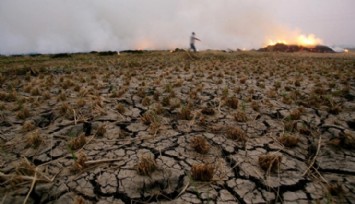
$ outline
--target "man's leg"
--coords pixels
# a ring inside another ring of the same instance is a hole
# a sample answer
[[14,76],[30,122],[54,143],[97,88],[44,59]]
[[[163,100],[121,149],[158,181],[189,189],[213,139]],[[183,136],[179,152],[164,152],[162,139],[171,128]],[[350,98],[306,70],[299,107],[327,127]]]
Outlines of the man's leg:
[[192,44],[190,45],[192,50],[195,52],[196,52],[196,48],[195,48],[194,44]]

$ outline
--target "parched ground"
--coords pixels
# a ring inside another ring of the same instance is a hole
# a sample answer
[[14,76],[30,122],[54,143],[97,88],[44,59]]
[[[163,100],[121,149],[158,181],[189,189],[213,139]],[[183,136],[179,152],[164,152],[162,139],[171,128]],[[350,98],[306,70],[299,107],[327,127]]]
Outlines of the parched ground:
[[109,53],[74,54],[0,57],[0,198],[3,203],[118,203],[355,203],[355,55],[351,53],[343,54],[297,54],[207,51],[191,55],[185,52],[172,53],[161,51],[113,55]]

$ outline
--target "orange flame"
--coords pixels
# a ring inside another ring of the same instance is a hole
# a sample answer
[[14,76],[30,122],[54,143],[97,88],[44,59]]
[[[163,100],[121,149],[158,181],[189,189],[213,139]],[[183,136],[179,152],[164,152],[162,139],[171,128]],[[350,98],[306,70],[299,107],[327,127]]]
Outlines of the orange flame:
[[313,34],[311,34],[307,36],[306,35],[302,35],[298,36],[297,40],[297,44],[300,45],[307,47],[314,46],[322,44],[322,40],[314,36],[316,35]]
[[280,43],[283,44],[289,44],[284,40],[269,40],[269,43],[267,44],[272,46]]
[[295,39],[290,39],[286,40],[281,38],[282,39],[274,40],[269,40],[267,45],[274,45],[278,43],[287,44],[295,44],[301,46],[307,47],[311,47],[322,44],[322,40],[319,38],[317,38],[314,34],[310,34],[308,35],[300,35],[294,38]]

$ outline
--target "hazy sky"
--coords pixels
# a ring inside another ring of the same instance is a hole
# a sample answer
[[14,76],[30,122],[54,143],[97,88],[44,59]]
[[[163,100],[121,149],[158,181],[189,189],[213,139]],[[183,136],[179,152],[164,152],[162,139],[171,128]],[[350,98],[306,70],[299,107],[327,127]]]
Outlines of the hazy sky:
[[355,47],[355,0],[55,0],[0,0],[0,54],[79,52],[97,50],[152,49],[160,49],[187,48],[189,44],[189,36],[193,30],[202,41],[196,44],[198,49],[215,49],[258,48],[266,45],[269,40],[286,40],[291,41],[301,34],[313,34],[325,44],[330,46]]

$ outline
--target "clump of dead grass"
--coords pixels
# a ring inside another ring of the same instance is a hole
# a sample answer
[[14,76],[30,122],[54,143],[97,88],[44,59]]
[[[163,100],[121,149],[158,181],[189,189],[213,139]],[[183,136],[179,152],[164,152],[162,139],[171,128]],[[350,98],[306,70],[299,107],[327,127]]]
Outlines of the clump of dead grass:
[[33,176],[36,170],[36,169],[35,165],[31,163],[25,158],[23,159],[17,164],[16,169],[17,170],[15,170],[18,175]]
[[176,98],[172,98],[170,101],[170,108],[172,109],[176,109],[180,107],[181,106],[181,102],[180,99]]
[[234,115],[235,120],[238,122],[244,122],[248,121],[248,118],[245,112],[243,111],[237,111]]
[[147,96],[143,98],[141,102],[143,106],[149,106],[151,103],[151,99]]
[[71,109],[68,103],[62,103],[59,107],[59,113],[63,115],[66,115],[71,112],[70,109]]
[[201,111],[202,114],[207,115],[214,115],[215,113],[214,109],[210,107],[204,107]]
[[343,196],[344,194],[344,190],[342,186],[339,182],[330,182],[332,183],[328,183],[326,187],[327,187],[327,191],[333,196]]
[[290,124],[293,124],[294,129],[292,130],[296,130],[300,133],[306,135],[310,135],[317,134],[317,131],[311,129],[307,124],[303,123],[296,123],[294,120],[292,123],[292,120]]
[[288,105],[292,104],[293,101],[292,100],[290,96],[286,94],[282,96],[282,101],[283,103]]
[[273,85],[276,91],[277,90],[281,87],[281,82],[279,81],[275,81]]
[[5,110],[5,104],[0,102],[0,110]]
[[58,97],[59,100],[61,101],[65,101],[67,98],[66,94],[63,92],[61,92]]
[[82,134],[77,137],[73,138],[69,141],[68,145],[71,150],[77,150],[84,146],[86,142],[86,139],[84,134]]
[[344,147],[351,149],[354,149],[355,147],[355,135],[349,132],[345,132],[343,133],[344,141]]
[[17,100],[18,98],[17,93],[14,91],[9,92],[11,93],[5,93],[7,92],[0,91],[0,100],[2,100],[8,102],[12,102]]
[[259,162],[260,167],[264,170],[268,172],[277,170],[281,164],[282,158],[280,155],[272,154],[266,154],[268,155],[263,155],[259,156],[258,162]]
[[287,134],[282,135],[279,139],[278,137],[278,141],[286,147],[293,147],[297,146],[297,145],[299,141],[299,137],[292,135],[285,133]]
[[37,87],[35,87],[31,89],[31,95],[34,96],[40,96],[41,94],[41,92],[39,88]]
[[99,137],[103,137],[106,133],[106,125],[103,125],[99,126],[95,134],[95,136]]
[[302,79],[297,79],[294,81],[294,85],[297,87],[300,87],[301,86],[301,82],[299,81]]
[[297,125],[296,121],[289,120],[285,120],[287,121],[284,121],[284,130],[290,132],[294,132],[296,129],[296,125]]
[[81,107],[85,106],[86,102],[83,98],[79,98],[76,102],[76,104],[79,106],[77,107]]
[[226,103],[227,106],[231,108],[236,109],[238,108],[239,101],[237,97],[233,96],[228,98],[227,98],[225,103]]
[[84,153],[78,153],[80,154],[76,157],[74,157],[74,162],[72,168],[73,171],[77,172],[83,170],[86,166],[87,157],[86,156]]
[[206,126],[207,125],[207,121],[205,116],[201,115],[200,115],[195,119],[197,120],[197,124],[201,126]]
[[160,103],[156,103],[153,109],[154,112],[159,115],[163,113],[164,112],[164,108],[163,107]]
[[22,127],[22,131],[26,132],[34,130],[36,127],[36,125],[34,121],[32,120],[27,120],[23,123]]
[[191,110],[192,109],[188,106],[183,106],[178,113],[178,119],[183,120],[191,120],[193,118]]
[[112,92],[111,97],[114,98],[119,98],[123,96],[128,90],[128,89],[125,85],[123,88],[122,86],[119,90]]
[[80,92],[81,90],[81,85],[80,87],[77,83],[77,85],[75,85],[73,90],[77,92]]
[[157,114],[155,113],[157,112],[152,111],[148,111],[144,113],[141,117],[141,121],[146,125],[150,125],[155,123],[159,123],[159,119]]
[[121,114],[123,114],[126,110],[125,106],[121,103],[120,103],[116,105],[116,110]]
[[23,107],[17,112],[16,117],[19,119],[25,119],[31,116],[29,109],[27,107]]
[[226,134],[228,138],[235,140],[239,142],[241,142],[245,144],[247,141],[247,135],[243,130],[238,127],[235,127],[229,126],[227,127],[226,128]]
[[208,152],[210,148],[210,146],[208,142],[205,138],[206,137],[200,136],[196,136],[194,137],[190,140],[191,144],[191,146],[195,151],[199,153],[204,154],[208,153]]
[[192,165],[191,170],[191,175],[194,180],[199,181],[211,181],[214,175],[215,171],[215,167],[211,164],[207,164],[201,163],[202,164],[198,164]]
[[85,204],[85,200],[80,196],[76,196],[74,200],[73,199],[73,204]]
[[248,78],[246,76],[242,76],[244,77],[241,77],[239,81],[241,84],[245,84]]
[[170,104],[170,98],[172,97],[168,96],[166,96],[162,98],[161,103],[163,106],[169,106]]
[[26,142],[28,146],[31,146],[35,148],[39,147],[44,141],[43,136],[42,137],[38,130],[37,130],[33,132],[28,135],[26,139]]
[[47,100],[51,98],[51,95],[48,91],[44,91],[42,95],[44,100],[45,98]]
[[303,111],[302,109],[298,108],[293,110],[290,112],[289,118],[292,120],[299,120]]
[[158,91],[154,90],[153,97],[153,98],[155,101],[159,101],[160,93]]
[[156,163],[153,155],[149,154],[143,154],[139,159],[138,163],[136,167],[137,172],[141,175],[148,176],[152,174],[157,168],[157,164]]
[[260,106],[258,102],[254,101],[252,101],[251,104],[252,109],[255,111],[259,111],[260,110]]
[[142,98],[145,98],[146,97],[146,93],[144,89],[145,88],[138,88],[136,95]]
[[340,133],[338,138],[333,139],[330,143],[335,146],[339,146],[344,148],[347,149],[355,149],[355,135],[353,134],[350,133],[352,132],[345,131]]

